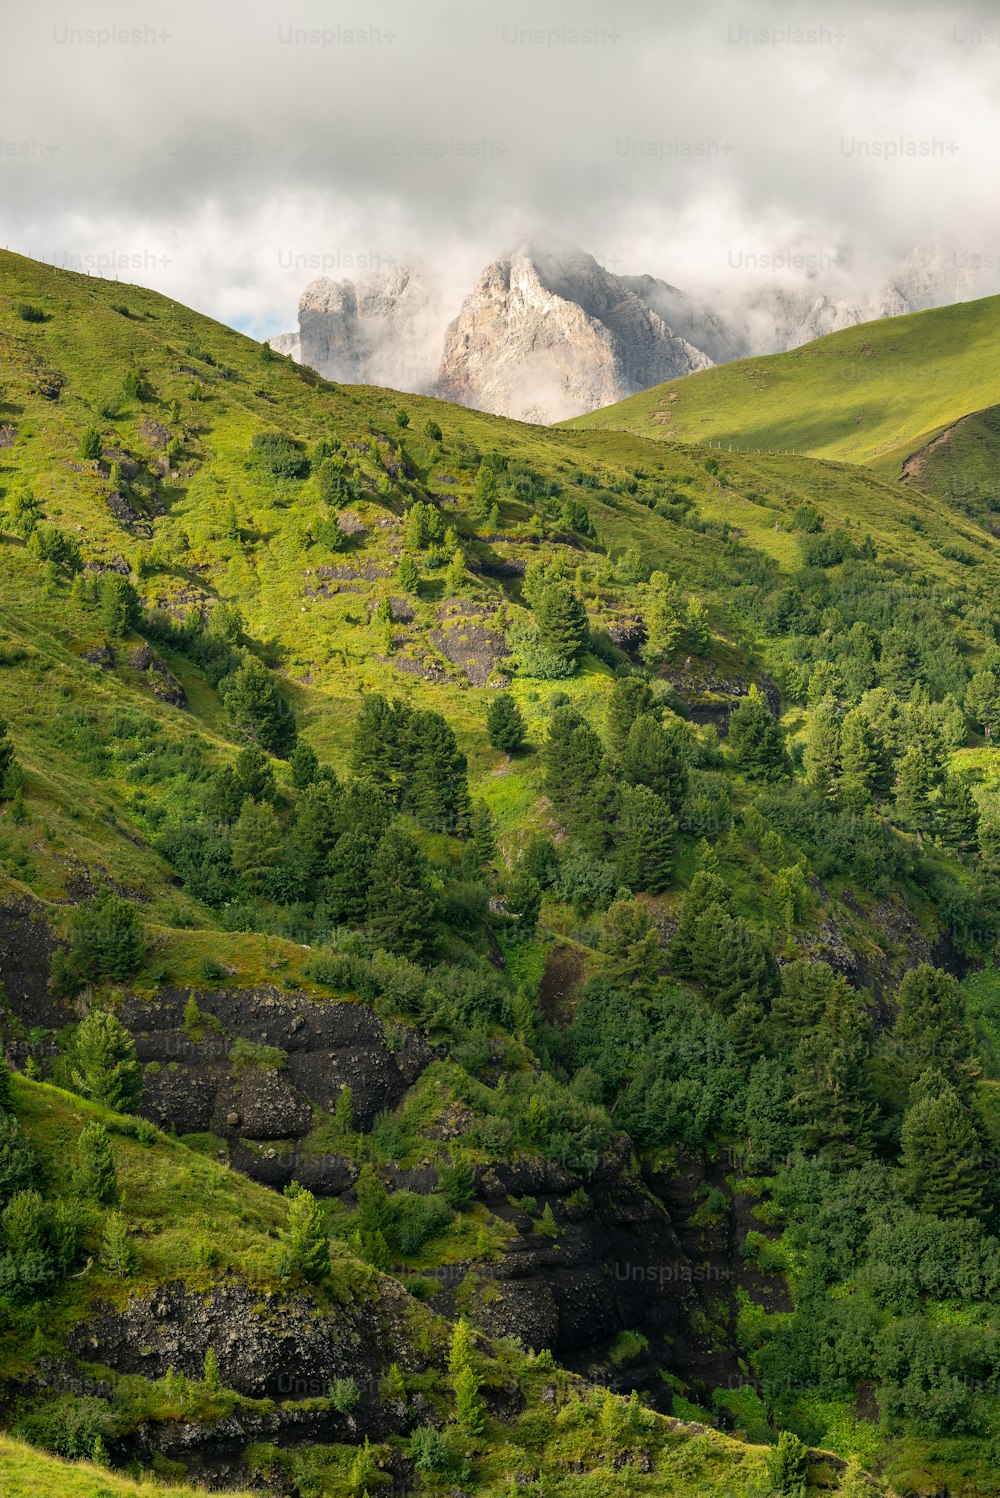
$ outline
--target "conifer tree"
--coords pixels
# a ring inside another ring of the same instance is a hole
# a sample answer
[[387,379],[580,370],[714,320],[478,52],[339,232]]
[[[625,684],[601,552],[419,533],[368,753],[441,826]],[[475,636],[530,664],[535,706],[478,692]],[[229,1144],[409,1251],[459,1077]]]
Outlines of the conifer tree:
[[841,771],[841,714],[836,702],[831,696],[820,701],[810,715],[803,761],[808,783],[825,797],[832,800],[839,786]]
[[955,1090],[946,1085],[937,1092],[924,1096],[908,1110],[903,1120],[901,1162],[907,1192],[920,1209],[944,1217],[975,1215],[982,1210],[985,1182],[981,1144],[975,1127]]
[[496,479],[493,470],[485,464],[481,464],[477,472],[473,488],[471,503],[471,512],[476,519],[485,519],[496,495]]
[[965,707],[972,719],[981,726],[987,738],[995,735],[1000,727],[1000,678],[993,669],[985,669],[974,673],[965,690]]
[[283,1279],[300,1279],[312,1283],[322,1280],[330,1269],[329,1241],[322,1213],[312,1193],[302,1187],[296,1187],[293,1192],[290,1187],[287,1225],[282,1233],[277,1258],[277,1269]]
[[397,575],[400,586],[408,593],[416,595],[419,591],[420,583],[420,573],[412,557],[405,553],[400,558]]
[[317,780],[319,773],[319,761],[315,750],[305,739],[299,738],[289,761],[294,788],[299,791],[303,791]]
[[930,1065],[940,1067],[951,1085],[965,1098],[979,1069],[974,1050],[974,1040],[962,989],[951,975],[925,962],[905,974],[896,993],[897,1015],[893,1031],[894,1063],[904,1077],[912,1081]]
[[888,760],[884,747],[874,726],[859,707],[847,712],[843,721],[840,744],[843,791],[863,806],[869,798],[888,788],[887,774]]
[[615,755],[619,757],[625,746],[630,729],[637,718],[652,712],[654,705],[653,693],[649,682],[642,676],[635,675],[618,678],[614,684],[608,698],[607,717],[607,733],[610,750]]
[[600,949],[606,956],[605,972],[609,981],[636,992],[648,989],[655,979],[659,964],[659,947],[655,929],[648,911],[644,905],[633,899],[618,899],[611,904],[601,923]]
[[694,976],[696,971],[698,932],[699,924],[707,911],[714,909],[723,914],[729,913],[732,905],[732,892],[711,863],[712,854],[710,858],[694,875],[683,903],[677,928],[670,949],[671,962],[676,972],[682,976]]
[[526,724],[514,698],[510,692],[500,692],[493,697],[487,710],[486,725],[488,740],[493,748],[504,753],[513,754],[523,746],[526,732]]
[[676,823],[665,801],[645,785],[623,787],[620,794],[616,851],[620,877],[623,884],[631,889],[660,893],[668,887],[672,871]]
[[568,665],[574,663],[584,651],[589,635],[589,630],[586,613],[580,600],[565,581],[548,578],[538,594],[534,609],[538,633],[542,643]]
[[383,839],[372,862],[367,907],[368,925],[373,938],[388,949],[418,961],[426,952],[433,938],[434,898],[431,892],[425,861],[415,842],[399,828],[390,828]]
[[108,1108],[121,1112],[135,1112],[138,1106],[142,1082],[142,1073],[131,1037],[114,1015],[104,1010],[93,1009],[80,1024],[75,1041],[74,1085],[86,1096]]
[[267,877],[281,862],[284,850],[284,833],[273,807],[267,802],[260,803],[247,799],[243,804],[239,818],[233,829],[231,855],[232,866],[249,890],[258,891],[263,887]]
[[980,815],[978,807],[967,780],[960,775],[945,775],[934,811],[938,836],[943,844],[961,856],[976,850]]
[[921,746],[915,745],[906,751],[898,766],[894,795],[896,820],[907,830],[920,834],[930,831],[933,825],[934,815],[931,805],[931,794],[934,777],[934,768],[932,760]]
[[676,727],[669,730],[649,714],[635,718],[620,757],[622,772],[626,781],[633,786],[644,785],[663,798],[675,816],[681,810],[687,790],[688,776],[687,741],[683,729]]
[[94,1121],[85,1126],[78,1139],[79,1167],[77,1175],[77,1184],[80,1194],[90,1200],[102,1204],[110,1203],[117,1195],[117,1182],[115,1162],[106,1128],[101,1122]]
[[433,830],[462,835],[467,830],[470,807],[466,755],[459,749],[454,732],[441,714],[429,710],[413,712],[408,722],[406,752],[408,762],[403,775],[402,807],[423,825]]
[[114,1210],[108,1214],[105,1224],[100,1251],[100,1264],[110,1273],[120,1278],[128,1278],[135,1272],[138,1261],[136,1250],[129,1238],[125,1219],[120,1210]]
[[762,693],[754,684],[730,715],[727,745],[735,765],[749,780],[767,782],[779,779],[787,773],[788,765],[783,731],[772,715]]

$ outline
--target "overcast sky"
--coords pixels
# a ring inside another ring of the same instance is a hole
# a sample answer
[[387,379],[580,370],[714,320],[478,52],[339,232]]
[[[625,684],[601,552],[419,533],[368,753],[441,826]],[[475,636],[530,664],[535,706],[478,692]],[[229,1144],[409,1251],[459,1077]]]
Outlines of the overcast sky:
[[168,4],[0,0],[3,58],[0,97],[0,244],[60,264],[100,268],[157,288],[258,336],[294,327],[298,292],[317,272],[352,277],[359,262],[421,257],[444,269],[464,292],[475,272],[524,231],[571,238],[618,272],[655,274],[689,289],[736,287],[776,256],[818,273],[866,279],[923,239],[949,237],[1000,255],[997,161],[1000,120],[1000,13],[994,5],[847,3],[816,10],[797,4],[680,4],[673,0],[622,0],[593,8],[559,0],[501,6],[443,0],[242,0],[173,0]]

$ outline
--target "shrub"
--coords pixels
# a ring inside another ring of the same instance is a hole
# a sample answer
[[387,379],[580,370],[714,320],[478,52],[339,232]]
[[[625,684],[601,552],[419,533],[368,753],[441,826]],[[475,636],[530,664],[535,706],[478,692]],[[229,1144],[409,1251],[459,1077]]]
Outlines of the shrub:
[[334,1379],[329,1387],[328,1396],[332,1408],[339,1414],[346,1414],[357,1404],[359,1397],[359,1388],[355,1379],[349,1377]]
[[310,465],[302,443],[282,432],[257,432],[252,439],[250,453],[250,464],[275,479],[300,479],[308,476]]

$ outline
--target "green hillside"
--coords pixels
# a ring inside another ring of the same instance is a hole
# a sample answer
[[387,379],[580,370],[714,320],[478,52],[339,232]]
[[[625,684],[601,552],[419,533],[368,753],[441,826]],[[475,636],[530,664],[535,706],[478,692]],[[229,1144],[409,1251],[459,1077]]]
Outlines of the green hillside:
[[566,423],[572,429],[600,428],[626,431],[659,440],[706,443],[728,449],[801,454],[869,466],[890,478],[898,477],[903,461],[956,421],[997,402],[1000,395],[1000,298],[990,298],[861,325],[838,332],[783,354],[735,361],[646,390],[617,404]]
[[723,451],[611,430],[542,429],[391,391],[338,386],[151,292],[74,275],[4,254],[0,266],[0,1030],[14,1077],[0,1096],[0,1406],[18,1466],[97,1457],[118,1475],[319,1497],[381,1492],[777,1494],[810,1491],[988,1494],[1000,1426],[996,1388],[1000,1027],[993,953],[1000,930],[1000,651],[991,509],[937,483],[924,492],[847,461]]

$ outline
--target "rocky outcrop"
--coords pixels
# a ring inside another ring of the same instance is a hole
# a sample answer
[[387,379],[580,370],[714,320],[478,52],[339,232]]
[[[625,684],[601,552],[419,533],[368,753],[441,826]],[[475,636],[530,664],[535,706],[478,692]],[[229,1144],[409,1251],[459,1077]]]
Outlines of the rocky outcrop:
[[709,366],[712,358],[673,331],[658,312],[622,279],[606,271],[592,257],[567,244],[552,252],[527,243],[488,266],[447,332],[436,392],[442,397],[519,419],[543,422],[563,419],[612,402],[650,385]]
[[299,302],[299,333],[272,340],[272,346],[317,370],[322,376],[335,381],[376,384],[404,390],[425,391],[434,382],[443,316],[437,293],[414,268],[395,265],[377,270],[357,283],[320,277],[307,286]]
[[[160,1126],[182,1134],[211,1132],[228,1143],[241,1170],[272,1185],[283,1185],[293,1176],[317,1190],[343,1190],[348,1179],[342,1168],[331,1168],[329,1157],[296,1152],[294,1143],[312,1130],[315,1112],[330,1113],[336,1108],[344,1085],[351,1089],[355,1127],[367,1131],[380,1111],[395,1106],[432,1057],[429,1047],[416,1032],[409,1032],[395,1050],[389,1048],[382,1022],[364,1005],[313,999],[263,986],[257,989],[192,991],[164,988],[153,999],[127,998],[118,1014],[134,1036],[138,1058],[144,1065],[142,1112]],[[277,1140],[285,1141],[281,1162],[253,1146]],[[193,997],[200,1021],[185,1025],[185,1006]]]

